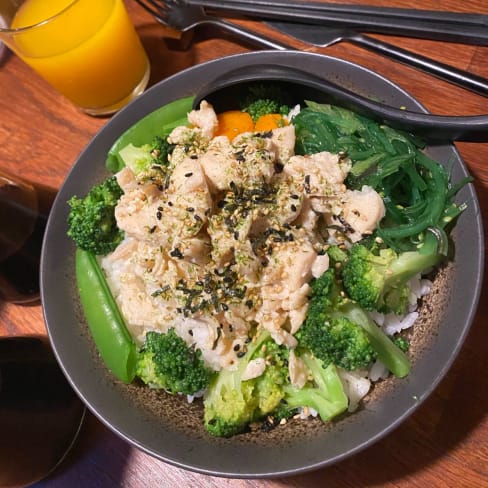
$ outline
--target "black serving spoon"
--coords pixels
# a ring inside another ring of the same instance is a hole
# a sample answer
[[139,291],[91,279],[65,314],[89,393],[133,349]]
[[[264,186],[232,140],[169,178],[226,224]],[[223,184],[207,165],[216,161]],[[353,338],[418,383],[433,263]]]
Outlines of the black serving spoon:
[[284,86],[292,99],[292,103],[303,102],[304,98],[321,103],[330,103],[347,108],[397,129],[414,133],[430,141],[438,142],[455,141],[488,142],[488,115],[458,116],[446,116],[415,112],[397,107],[392,107],[358,94],[331,81],[322,78],[314,73],[284,65],[254,65],[235,69],[211,81],[203,87],[195,97],[194,108],[198,107],[200,103],[204,99],[212,103],[218,112],[235,106],[235,100],[242,96],[246,85],[258,82],[271,81]]

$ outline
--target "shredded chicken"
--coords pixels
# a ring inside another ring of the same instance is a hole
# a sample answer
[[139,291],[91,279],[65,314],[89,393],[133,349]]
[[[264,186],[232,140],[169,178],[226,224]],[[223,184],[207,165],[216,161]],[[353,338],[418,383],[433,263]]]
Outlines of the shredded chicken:
[[[235,368],[255,326],[267,329],[275,341],[290,348],[289,372],[292,384],[298,387],[306,382],[306,368],[292,350],[297,344],[296,335],[307,315],[311,278],[320,276],[330,265],[325,251],[328,238],[342,226],[345,234],[363,235],[372,231],[384,215],[384,207],[380,196],[368,186],[356,192],[346,190],[344,181],[351,167],[350,159],[326,152],[305,156],[294,155],[295,131],[293,124],[265,133],[242,133],[231,141],[226,137],[217,135],[218,119],[210,103],[202,102],[198,110],[193,110],[187,117],[191,126],[176,127],[167,138],[175,147],[171,156],[168,177],[163,182],[139,177],[126,167],[116,176],[124,193],[115,210],[118,227],[125,232],[125,238],[115,251],[101,260],[115,298],[135,340],[141,344],[148,330],[165,332],[171,328],[190,345],[200,350],[205,363],[214,370]],[[265,360],[256,359],[249,362],[244,378],[259,377],[265,371]],[[326,225],[332,221],[336,230],[332,231]]]

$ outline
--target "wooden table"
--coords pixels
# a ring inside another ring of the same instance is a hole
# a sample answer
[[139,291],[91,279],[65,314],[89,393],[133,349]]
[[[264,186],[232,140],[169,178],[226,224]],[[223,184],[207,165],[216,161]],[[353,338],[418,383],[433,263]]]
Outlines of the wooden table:
[[[161,462],[130,446],[89,415],[74,449],[68,458],[49,479],[38,483],[38,487],[181,487],[241,487],[246,488],[331,487],[479,487],[488,485],[488,343],[486,329],[488,294],[485,288],[477,315],[468,338],[453,367],[428,400],[405,422],[391,434],[367,450],[327,469],[286,479],[266,480],[235,480],[215,478],[184,471]],[[78,154],[89,140],[108,121],[81,114],[16,57],[10,55],[0,67],[0,166],[33,180],[58,188]],[[337,56],[366,66],[391,79],[420,100],[432,112],[440,114],[488,114],[488,100],[484,98],[344,42],[326,49],[313,48],[296,41],[295,48]],[[151,84],[186,67],[225,55],[248,51],[249,47],[227,39],[202,36],[186,51],[170,49],[160,40],[165,30],[134,2],[126,2],[151,59],[152,67]],[[488,78],[488,48],[383,36],[376,36],[397,45]],[[39,302],[29,306],[0,303],[0,336],[46,332]],[[483,215],[488,222],[488,144],[461,143],[456,145],[475,179]],[[369,4],[465,11],[488,13],[487,0],[423,0],[369,0]],[[265,32],[265,27],[250,21],[238,22]]]

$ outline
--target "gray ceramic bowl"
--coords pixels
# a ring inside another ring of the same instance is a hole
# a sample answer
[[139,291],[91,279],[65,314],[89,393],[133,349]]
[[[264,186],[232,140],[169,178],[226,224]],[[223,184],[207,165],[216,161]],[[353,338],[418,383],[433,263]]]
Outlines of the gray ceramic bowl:
[[[167,79],[152,88],[112,118],[83,151],[69,173],[59,192],[49,219],[42,256],[41,288],[45,319],[53,348],[61,366],[77,393],[100,420],[121,437],[155,457],[177,466],[212,475],[244,478],[285,476],[329,465],[365,448],[390,432],[409,416],[427,397],[446,373],[463,343],[475,312],[481,284],[483,261],[482,226],[477,199],[472,185],[465,186],[458,198],[469,203],[469,207],[459,220],[454,238],[458,243],[455,262],[441,273],[430,296],[428,306],[423,309],[413,342],[413,370],[405,380],[387,380],[374,391],[360,411],[325,427],[320,421],[292,422],[267,434],[257,432],[222,440],[211,438],[203,431],[199,407],[196,403],[189,407],[183,399],[169,398],[148,389],[117,382],[98,357],[80,309],[74,277],[74,245],[66,236],[68,208],[66,201],[73,195],[84,195],[96,183],[108,176],[104,164],[108,150],[121,133],[151,111],[177,98],[198,93],[210,82],[234,69],[264,65],[281,65],[312,73],[390,105],[425,112],[424,108],[402,89],[367,69],[340,59],[308,53],[264,51],[228,57],[196,66]],[[433,158],[452,165],[452,177],[455,182],[468,173],[452,145],[436,145],[427,150]]]

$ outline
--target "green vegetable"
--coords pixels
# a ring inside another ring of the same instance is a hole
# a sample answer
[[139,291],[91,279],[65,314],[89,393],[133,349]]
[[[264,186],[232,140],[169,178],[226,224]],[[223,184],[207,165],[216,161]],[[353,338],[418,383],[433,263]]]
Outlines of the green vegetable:
[[438,264],[442,257],[435,248],[430,253],[424,253],[417,251],[408,251],[398,254],[392,249],[381,249],[376,255],[360,243],[355,243],[349,253],[349,257],[343,265],[343,281],[344,287],[349,296],[363,308],[370,311],[375,310],[384,313],[392,312],[402,316],[408,310],[410,290],[407,282],[416,275],[428,271]]
[[348,399],[344,391],[343,386],[335,365],[331,364],[324,366],[322,362],[308,352],[303,352],[300,357],[307,367],[312,378],[303,388],[298,389],[289,384],[284,387],[285,394],[284,401],[291,409],[299,407],[306,407],[313,408],[324,422],[330,420],[344,412],[347,408],[348,404]]
[[182,98],[163,106],[147,115],[129,128],[115,141],[108,153],[106,164],[107,169],[114,173],[118,171],[124,167],[124,162],[118,152],[130,144],[138,147],[148,143],[153,140],[157,136],[164,136],[169,134],[173,128],[187,123],[187,114],[192,108],[194,97],[191,96]]
[[75,265],[77,284],[81,302],[85,315],[87,323],[99,353],[107,366],[115,376],[125,383],[131,383],[135,376],[136,359],[137,355],[136,346],[126,326],[123,318],[113,297],[96,257],[93,253],[77,249],[75,256]]
[[68,217],[68,228],[67,235],[74,240],[78,248],[91,252],[97,255],[104,255],[114,250],[124,237],[124,233],[118,228],[114,214],[116,206],[123,192],[113,175],[92,188],[85,198],[72,197],[68,202],[70,209]]
[[[247,431],[252,422],[260,421],[266,418],[268,423],[264,428],[275,426],[280,419],[290,417],[300,407],[309,407],[315,409],[324,421],[329,420],[341,413],[347,408],[348,400],[344,392],[341,380],[334,365],[325,366],[306,349],[300,348],[300,357],[309,370],[310,379],[301,390],[290,384],[288,365],[289,350],[284,346],[276,344],[267,331],[263,329],[258,332],[247,346],[247,350],[239,362],[236,370],[223,369],[212,379],[204,400],[204,417],[206,430],[214,436],[227,437]],[[243,380],[243,375],[251,361],[260,359],[266,360],[265,371],[255,379]]]
[[255,123],[259,117],[268,114],[276,114],[287,115],[290,111],[288,94],[277,85],[275,84],[268,85],[256,84],[248,86],[248,92],[241,104],[241,111],[248,112]]
[[370,342],[377,355],[378,359],[397,377],[402,378],[409,374],[411,367],[410,360],[406,355],[376,324],[367,314],[365,311],[352,301],[349,301],[344,303],[340,310],[337,313],[348,318],[350,320],[363,327],[368,334]]
[[166,168],[169,164],[168,157],[171,153],[174,147],[168,142],[166,137],[156,136],[151,144],[148,143],[138,147],[131,143],[130,143],[119,151],[118,156],[123,161],[125,166],[129,167],[136,176],[150,169],[155,164]]
[[373,362],[376,357],[376,353],[372,347],[367,333],[362,327],[344,316],[333,316],[332,312],[339,308],[343,300],[336,284],[333,269],[329,269],[319,278],[311,283],[312,292],[306,319],[296,335],[300,345],[310,349],[316,357],[320,359],[325,366],[333,364],[347,370],[353,370],[365,368]]
[[[296,335],[300,347],[307,347],[318,358],[325,361],[323,365],[336,364],[347,369],[351,366],[363,367],[376,358],[380,359],[391,372],[398,377],[405,377],[410,371],[410,360],[375,323],[360,306],[345,294],[333,269],[330,269],[312,283],[312,294],[306,319]],[[363,329],[367,336],[367,340],[353,328],[352,323]],[[326,328],[332,326],[332,331]]]
[[[229,437],[247,430],[250,423],[260,418],[261,414],[259,408],[260,401],[256,392],[256,380],[242,380],[243,375],[250,361],[262,354],[264,345],[273,342],[268,332],[264,330],[256,335],[248,345],[245,355],[241,357],[235,370],[222,369],[211,381],[204,399],[204,420],[207,431],[217,437]],[[280,389],[278,384],[274,388]]]
[[208,386],[212,371],[206,367],[201,357],[201,352],[192,347],[188,347],[184,340],[176,334],[175,330],[172,328],[165,334],[152,331],[147,332],[145,342],[138,355],[136,374],[143,382],[154,388],[162,388],[172,394],[180,393],[192,395],[204,389]]
[[321,104],[306,101],[307,107],[292,119],[296,129],[296,153],[301,154],[312,154],[323,151],[335,153],[344,152],[352,160],[352,168],[346,182],[349,189],[361,189],[364,184],[370,186],[381,195],[385,204],[386,215],[376,233],[386,244],[397,252],[416,250],[417,243],[424,238],[429,228],[443,229],[448,223],[452,223],[465,208],[464,204],[457,205],[453,201],[455,194],[472,178],[466,178],[453,188],[450,184],[448,172],[442,165],[426,156],[421,150],[425,146],[424,142],[410,134],[390,128],[346,109],[326,104]]

